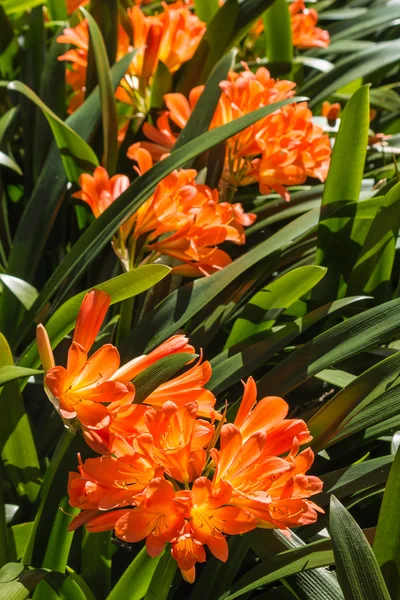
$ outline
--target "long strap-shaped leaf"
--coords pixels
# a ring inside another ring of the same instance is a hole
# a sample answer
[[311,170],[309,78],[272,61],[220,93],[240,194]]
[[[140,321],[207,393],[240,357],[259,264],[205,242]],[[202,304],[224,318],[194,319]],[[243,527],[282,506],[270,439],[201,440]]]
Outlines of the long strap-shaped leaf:
[[334,496],[332,495],[330,513],[330,530],[338,580],[345,596],[346,600],[390,600],[390,596],[370,545],[356,522],[350,514]]
[[399,505],[400,491],[400,450],[398,450],[388,478],[379,516],[376,534],[374,540],[373,548],[378,564],[380,567],[392,598],[400,598],[400,518]]
[[273,394],[284,395],[320,371],[338,362],[386,340],[400,331],[400,326],[398,315],[400,304],[400,299],[395,299],[350,318],[321,334],[290,355],[259,380],[258,387],[260,395]]

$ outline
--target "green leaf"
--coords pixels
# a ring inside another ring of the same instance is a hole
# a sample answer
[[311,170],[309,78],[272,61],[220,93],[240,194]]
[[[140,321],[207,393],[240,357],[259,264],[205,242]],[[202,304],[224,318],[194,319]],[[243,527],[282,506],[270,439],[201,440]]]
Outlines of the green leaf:
[[25,600],[38,583],[47,575],[47,571],[43,570],[34,570],[30,571],[26,570],[22,564],[18,563],[9,563],[0,568],[0,588],[1,598],[5,600]]
[[178,353],[169,356],[165,356],[137,375],[132,381],[135,387],[135,396],[134,403],[139,404],[143,402],[147,397],[161,385],[170,379],[187,364],[198,356],[188,353]]
[[400,41],[393,41],[377,43],[348,56],[337,62],[334,69],[327,73],[318,74],[301,87],[301,92],[310,96],[310,106],[313,107],[347,84],[362,77],[365,77],[378,70],[398,62],[400,55]]
[[155,571],[161,559],[161,554],[153,559],[148,555],[145,547],[143,547],[130,564],[118,581],[107,598],[107,600],[137,600],[142,600],[146,594],[153,577]]
[[[353,297],[326,304],[276,331],[272,333],[267,332],[267,336],[249,347],[247,346],[242,350],[240,345],[224,351],[211,361],[213,369],[212,377],[207,387],[217,395],[235,383],[248,376],[274,356],[277,352],[281,351],[297,337],[323,318],[354,302],[360,301],[364,297]],[[261,334],[253,337],[257,340],[265,334]]]
[[47,7],[51,20],[56,21],[66,21],[68,17],[67,9],[66,0],[47,0]]
[[400,452],[398,449],[395,458],[389,474],[383,498],[373,545],[373,550],[378,564],[381,570],[387,586],[392,598],[398,598],[400,594],[400,558],[399,554],[400,540],[400,517],[398,509],[398,503],[400,492]]
[[358,377],[326,403],[322,407],[307,423],[313,438],[311,445],[316,453],[326,447],[330,439],[341,429],[343,425],[378,396],[385,391],[396,381],[400,366],[400,351],[375,365]]
[[[70,506],[68,500],[68,496],[63,496],[58,505],[58,510],[51,525],[51,530],[46,541],[46,550],[41,567],[65,573],[66,568],[71,545],[75,532],[68,532],[67,528],[71,521],[73,516],[77,514],[79,510]],[[59,597],[46,580],[39,583],[33,595],[33,600],[58,600]]]
[[197,577],[189,600],[203,600],[206,598],[217,598],[226,590],[230,588],[249,550],[247,538],[240,536],[232,536],[229,540],[229,558],[226,564],[222,562],[213,556],[208,559],[198,579]]
[[290,71],[293,58],[292,31],[291,19],[290,14],[286,0],[275,0],[272,5],[265,12],[263,16],[265,40],[266,42],[266,52],[269,62],[288,63],[287,73]]
[[195,11],[198,17],[204,22],[208,23],[219,9],[219,5],[218,0],[195,0]]
[[397,5],[385,5],[369,8],[363,15],[354,15],[354,17],[338,22],[331,26],[330,31],[330,36],[333,43],[339,40],[346,40],[362,38],[376,31],[380,27],[387,24],[391,21],[400,17],[400,7]]
[[4,386],[6,383],[22,378],[29,377],[33,375],[38,375],[43,373],[43,371],[32,369],[11,365],[0,366],[0,386]]
[[372,550],[361,529],[350,514],[334,496],[332,496],[330,511],[330,530],[338,580],[345,596],[346,600],[390,600],[390,596]]
[[18,561],[22,558],[33,524],[32,522],[27,522],[12,526],[7,529],[7,543],[9,550],[10,557],[14,561]]
[[70,181],[77,182],[81,173],[87,170],[92,170],[99,164],[96,155],[87,143],[70,127],[55,114],[30,88],[20,81],[13,81],[11,82],[0,82],[1,87],[6,87],[10,91],[16,91],[22,94],[36,104],[42,111],[48,121],[59,149],[67,176]]
[[400,304],[400,299],[396,299],[352,317],[322,333],[286,358],[262,377],[258,384],[260,394],[269,394],[284,395],[315,374],[332,365],[382,342],[398,333],[400,329],[397,316]]
[[162,555],[157,565],[145,596],[143,600],[166,600],[170,590],[171,584],[177,568],[177,564],[171,555],[170,548],[167,546]]
[[311,290],[325,275],[326,269],[312,265],[293,269],[270,283],[259,292],[248,302],[240,316],[234,323],[225,347],[228,348],[257,333],[270,329],[284,310]]
[[0,144],[1,144],[4,138],[8,128],[14,119],[16,115],[18,112],[18,107],[12,107],[0,117]]
[[54,531],[54,537],[52,541],[56,546],[57,535],[65,536],[64,543],[65,552],[70,539],[66,531],[65,520],[62,529],[57,527],[53,530],[53,524],[58,517],[60,503],[64,502],[69,472],[76,469],[78,452],[88,452],[81,436],[71,434],[69,431],[64,431],[54,451],[46,471],[40,491],[40,500],[36,515],[22,559],[22,563],[40,567],[43,563],[48,551],[48,544],[52,531]]
[[[343,596],[337,581],[335,574],[324,568],[319,568],[308,571],[299,573],[291,577],[287,582],[293,590],[299,589],[299,597],[305,600],[343,600]],[[280,530],[273,530],[255,529],[244,536],[246,541],[263,562],[268,564],[269,560],[275,555],[285,550],[306,547],[305,542],[292,531],[289,538],[284,535]]]
[[128,338],[124,346],[132,351],[140,353],[146,345],[146,351],[153,348],[174,333],[235,280],[267,256],[271,260],[275,260],[275,253],[279,252],[313,232],[318,222],[319,211],[315,210],[303,215],[290,223],[275,234],[252,249],[228,266],[207,278],[199,279],[184,286],[172,293],[158,305],[153,313],[143,319],[139,326],[134,329]]
[[261,118],[288,104],[298,101],[298,97],[286,100],[263,107],[227,124],[205,133],[173,152],[164,160],[156,164],[148,171],[132,183],[130,187],[96,220],[91,225],[79,239],[47,282],[39,296],[38,300],[27,315],[22,328],[24,333],[32,321],[32,315],[40,311],[65,278],[74,272],[74,281],[83,271],[106,244],[113,234],[123,222],[132,215],[151,194],[154,190],[158,182],[173,170],[199,154],[244,129]]
[[0,421],[0,445],[2,466],[4,470],[3,474],[10,482],[19,496],[31,502],[35,501],[39,492],[41,475],[39,462],[28,417],[26,413],[23,401],[16,381],[11,381],[21,375],[25,377],[33,372],[31,370],[14,367],[12,354],[4,336],[0,332],[0,370],[4,372],[3,381],[8,381],[0,391],[0,405],[2,417]]
[[7,287],[18,299],[25,308],[29,310],[38,297],[38,293],[36,289],[30,284],[18,278],[5,274],[0,273],[0,279]]
[[321,540],[323,541],[314,542],[303,547],[290,550],[281,553],[269,559],[267,563],[262,563],[250,570],[233,585],[230,593],[220,596],[219,600],[233,600],[246,594],[260,587],[287,577],[309,570],[332,565],[334,561],[330,540]]
[[0,166],[3,166],[10,169],[14,171],[19,175],[23,174],[21,169],[17,163],[6,154],[4,152],[0,151]]
[[[170,271],[170,268],[164,265],[146,265],[97,285],[96,289],[102,290],[108,293],[111,297],[111,305],[137,295],[148,289],[166,277]],[[63,304],[50,318],[46,324],[46,328],[53,348],[74,328],[79,309],[83,299],[89,289],[76,295]],[[25,367],[40,364],[38,353],[36,345],[32,344],[28,351],[21,360],[19,365]]]
[[96,600],[104,600],[107,596],[110,590],[111,584],[111,554],[112,550],[111,543],[111,532],[107,532],[95,533],[83,532],[81,563],[81,573],[83,578],[95,595]]
[[[378,424],[383,425],[386,419],[396,418],[398,414],[398,400],[400,391],[398,386],[390,389],[377,397],[368,405],[360,408],[360,412],[351,417],[349,421],[345,423],[338,433],[330,440],[329,445],[335,444],[357,433],[368,429]],[[377,438],[381,434],[377,431]],[[388,429],[392,428],[389,425]]]
[[96,22],[87,10],[82,7],[80,9],[88,21],[90,34],[90,40],[93,49],[100,92],[104,149],[103,164],[110,175],[114,174],[116,169],[118,154],[118,130],[116,102],[111,78],[109,62],[105,45],[101,32]]
[[12,14],[29,10],[41,4],[43,4],[43,0],[3,0],[2,5],[4,9],[7,14]]
[[346,292],[346,280],[358,255],[359,249],[354,249],[354,244],[351,239],[351,232],[354,226],[357,204],[360,194],[366,154],[369,126],[369,104],[368,87],[363,85],[351,98],[345,108],[333,150],[330,167],[322,198],[322,207],[340,200],[348,203],[344,216],[331,218],[320,223],[318,230],[317,255],[316,259],[317,263],[328,268],[328,275],[321,284],[314,289],[312,297],[325,301],[343,297]]
[[384,301],[391,298],[391,278],[396,249],[396,243],[400,226],[400,183],[398,183],[384,196],[374,220],[371,225],[364,244],[350,277],[348,288],[348,293],[365,293],[374,296],[377,300]]

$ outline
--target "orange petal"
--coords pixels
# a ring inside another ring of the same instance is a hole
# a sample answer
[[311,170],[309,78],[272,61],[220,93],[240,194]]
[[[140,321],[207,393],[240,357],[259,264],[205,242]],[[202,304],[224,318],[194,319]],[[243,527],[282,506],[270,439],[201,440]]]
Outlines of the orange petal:
[[93,344],[101,327],[110,304],[111,298],[106,292],[95,289],[86,294],[83,300],[79,311],[74,333],[73,340],[78,343],[88,352]]

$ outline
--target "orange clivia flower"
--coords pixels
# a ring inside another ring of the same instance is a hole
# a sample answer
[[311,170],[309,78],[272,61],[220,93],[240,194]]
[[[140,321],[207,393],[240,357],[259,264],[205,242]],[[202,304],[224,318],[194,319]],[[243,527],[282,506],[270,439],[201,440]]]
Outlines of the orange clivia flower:
[[[241,244],[245,243],[244,227],[254,222],[256,216],[245,212],[239,203],[232,204],[219,201],[218,191],[196,183],[197,171],[190,169],[181,169],[170,174],[159,183],[154,193],[120,229],[113,239],[113,248],[127,271],[137,264],[136,251],[141,257],[145,253],[151,253],[153,259],[161,254],[170,256],[184,264],[175,266],[175,272],[188,276],[208,275],[222,268],[231,262],[229,255],[216,246],[225,241]],[[83,174],[80,179],[81,190],[73,196],[84,201],[91,207],[93,214],[97,217],[129,186],[129,179],[122,175],[115,175],[111,180],[103,167],[97,167],[93,175]],[[140,168],[144,171],[152,166],[152,159],[147,150],[134,145],[129,152],[129,156],[137,159]]]
[[325,48],[329,46],[330,38],[328,31],[322,29],[316,26],[318,22],[318,13],[313,9],[307,9],[303,0],[296,0],[288,6],[291,15],[292,35],[293,45],[301,49],[305,49],[315,47]]
[[[307,177],[315,177],[324,182],[329,168],[331,151],[329,139],[322,129],[312,122],[312,114],[305,103],[286,105],[226,141],[225,162],[220,185],[220,193],[229,199],[238,186],[259,182],[260,192],[269,194],[273,189],[288,201],[290,195],[285,187],[304,183]],[[211,124],[211,128],[223,125],[259,108],[293,96],[295,84],[289,81],[274,80],[267,69],[259,68],[254,74],[244,63],[244,72],[238,73],[230,72],[227,80],[220,83],[222,93]],[[128,151],[128,156],[140,164],[148,161],[146,151],[150,152],[154,160],[158,160],[170,152],[176,141],[180,130],[185,126],[203,88],[201,86],[192,90],[188,100],[180,93],[165,95],[165,102],[168,109],[157,119],[157,127],[145,123],[143,131],[150,141],[134,145]]]
[[89,3],[89,0],[66,0],[67,7],[67,11],[68,15],[70,15],[77,9],[81,6],[84,6]]

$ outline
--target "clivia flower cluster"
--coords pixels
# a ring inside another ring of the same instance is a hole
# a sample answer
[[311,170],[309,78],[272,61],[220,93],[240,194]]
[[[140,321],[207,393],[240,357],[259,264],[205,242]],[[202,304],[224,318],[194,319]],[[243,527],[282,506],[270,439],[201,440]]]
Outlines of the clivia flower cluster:
[[300,446],[312,440],[306,425],[302,420],[287,419],[288,405],[279,397],[267,397],[257,402],[255,381],[250,377],[244,385],[244,393],[234,423],[227,423],[225,414],[216,411],[214,395],[205,387],[212,373],[208,362],[200,360],[183,374],[160,385],[140,403],[134,403],[137,391],[132,380],[162,357],[183,352],[194,356],[194,350],[183,335],[174,336],[150,353],[121,366],[118,351],[112,344],[106,344],[89,357],[89,352],[105,317],[110,301],[105,291],[93,290],[85,296],[80,309],[66,366],[56,366],[45,329],[38,326],[38,346],[45,373],[45,389],[64,421],[80,427],[86,441],[100,456],[83,461],[78,455],[78,472],[70,473],[68,485],[70,505],[82,510],[71,522],[69,529],[73,530],[84,524],[89,532],[115,531],[116,537],[127,542],[138,542],[145,539],[147,551],[153,557],[161,553],[167,544],[185,579],[192,583],[195,578],[195,564],[206,560],[205,545],[219,560],[226,561],[228,557],[227,535],[243,534],[255,528],[278,528],[287,533],[291,527],[315,522],[319,509],[308,497],[321,491],[322,483],[317,477],[306,475],[313,462],[313,453],[309,447],[300,452]]
[[[267,194],[274,190],[287,200],[291,199],[286,186],[303,184],[310,177],[325,181],[329,169],[331,150],[329,138],[312,120],[312,113],[305,102],[285,106],[268,115],[226,141],[225,162],[220,186],[224,195],[227,190],[235,191],[237,187],[258,182],[261,193]],[[230,72],[227,80],[220,83],[222,93],[211,124],[211,129],[226,124],[257,109],[292,97],[296,84],[290,81],[273,79],[266,68],[260,67],[254,74],[244,62],[242,73]],[[200,86],[192,90],[188,99],[181,93],[168,93],[164,98],[167,109],[158,119],[156,127],[146,122],[143,127],[143,132],[150,141],[137,143],[128,149],[128,157],[140,162],[142,156],[138,154],[138,149],[149,152],[154,160],[158,160],[171,152],[181,129],[185,126],[204,88]]]

